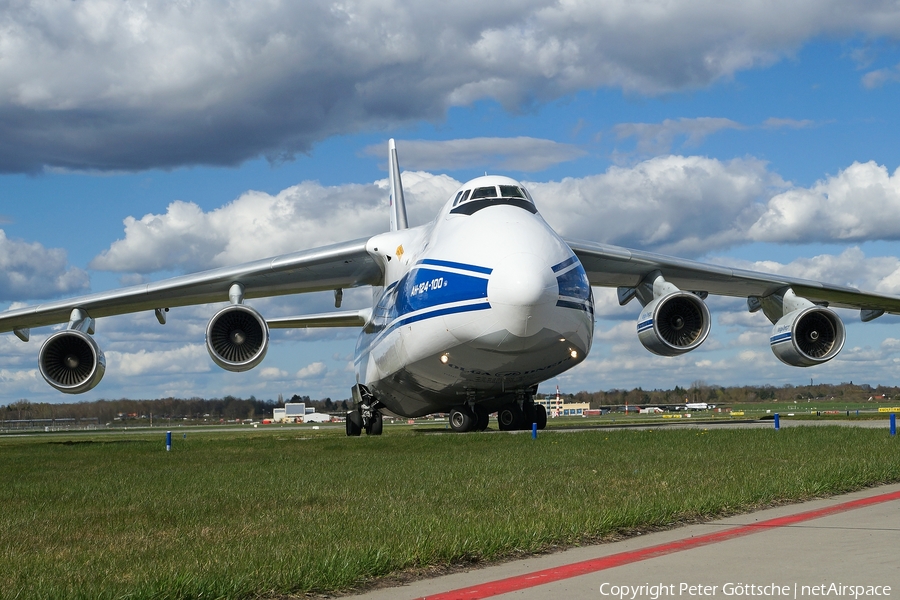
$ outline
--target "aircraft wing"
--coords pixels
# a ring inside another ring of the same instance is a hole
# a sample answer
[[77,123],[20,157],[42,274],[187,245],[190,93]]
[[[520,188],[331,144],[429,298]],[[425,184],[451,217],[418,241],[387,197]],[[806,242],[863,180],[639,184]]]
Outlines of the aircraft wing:
[[271,319],[267,319],[267,323],[270,328],[314,328],[323,327],[327,328],[336,327],[363,327],[368,321],[371,315],[371,309],[324,313]]
[[581,262],[592,286],[635,288],[649,274],[659,271],[666,280],[683,290],[738,297],[765,297],[790,287],[796,294],[816,303],[826,303],[831,307],[854,308],[875,313],[872,318],[884,312],[900,314],[900,297],[861,291],[855,288],[780,275],[732,268],[588,241],[566,240]]
[[366,250],[367,238],[293,253],[232,266],[220,268],[126,288],[55,301],[0,313],[0,333],[68,322],[73,309],[80,309],[93,318],[181,306],[223,301],[228,301],[230,287],[237,282],[244,287],[244,298],[264,297],[305,292],[340,289],[364,285],[379,285],[383,278],[381,267]]

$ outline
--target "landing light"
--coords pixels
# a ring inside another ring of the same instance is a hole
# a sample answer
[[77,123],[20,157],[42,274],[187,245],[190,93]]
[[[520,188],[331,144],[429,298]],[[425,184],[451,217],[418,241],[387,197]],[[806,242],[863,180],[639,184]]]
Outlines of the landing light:
[[449,353],[445,353],[440,356],[440,360],[442,364],[447,364],[449,360]]
[[576,359],[578,357],[578,353],[577,351],[573,349],[574,350],[570,350],[570,355],[572,359]]

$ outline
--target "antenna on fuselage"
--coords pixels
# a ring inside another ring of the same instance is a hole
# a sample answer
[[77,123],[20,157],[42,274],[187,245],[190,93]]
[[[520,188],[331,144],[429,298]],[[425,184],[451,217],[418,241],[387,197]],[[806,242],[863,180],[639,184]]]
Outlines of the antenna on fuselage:
[[391,232],[408,228],[408,224],[399,166],[399,162],[396,149],[395,141],[392,137],[389,141],[389,170],[390,192],[390,224]]

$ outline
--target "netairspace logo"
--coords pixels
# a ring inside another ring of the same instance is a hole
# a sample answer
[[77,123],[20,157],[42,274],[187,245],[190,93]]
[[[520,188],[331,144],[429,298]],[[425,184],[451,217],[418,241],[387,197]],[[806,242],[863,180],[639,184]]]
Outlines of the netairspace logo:
[[805,585],[796,583],[780,585],[773,583],[761,585],[729,582],[721,585],[680,583],[676,584],[664,584],[618,585],[610,583],[602,583],[599,590],[601,596],[616,598],[620,600],[632,600],[643,599],[656,600],[673,597],[709,597],[714,596],[737,597],[774,597],[791,599],[825,597],[853,598],[857,600],[861,598],[890,597],[892,590],[891,586],[883,585],[849,585],[841,583],[825,583],[817,585]]

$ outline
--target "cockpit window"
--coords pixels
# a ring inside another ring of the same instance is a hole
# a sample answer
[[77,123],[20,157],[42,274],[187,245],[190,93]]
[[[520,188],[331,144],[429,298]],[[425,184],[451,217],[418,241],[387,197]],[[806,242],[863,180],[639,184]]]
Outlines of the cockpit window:
[[508,185],[485,186],[458,192],[450,209],[451,214],[460,214],[471,215],[489,206],[504,205],[516,206],[536,215],[537,210],[529,193],[524,187],[506,184]]
[[497,197],[496,189],[493,185],[489,187],[484,187],[476,188],[471,195],[471,199],[473,200],[481,198],[490,198]]
[[517,186],[509,185],[499,185],[501,197],[508,198],[526,198],[526,196],[522,189]]
[[468,198],[468,197],[472,190],[467,190],[463,191],[459,191],[452,205],[455,206],[462,202],[465,202]]

